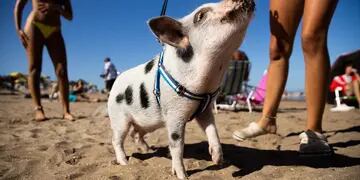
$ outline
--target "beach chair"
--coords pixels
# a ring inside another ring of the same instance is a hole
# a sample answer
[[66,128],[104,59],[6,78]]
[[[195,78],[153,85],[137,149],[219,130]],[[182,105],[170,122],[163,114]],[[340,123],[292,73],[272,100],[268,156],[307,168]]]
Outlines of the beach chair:
[[235,111],[240,109],[243,105],[245,105],[250,113],[252,113],[254,108],[257,107],[262,106],[264,102],[265,98],[266,90],[266,84],[268,76],[267,72],[265,69],[264,73],[257,86],[253,86],[245,84],[244,85],[243,92],[230,97],[229,103],[227,104],[217,104],[217,106],[216,106],[218,109]]
[[335,98],[336,106],[330,109],[330,111],[335,112],[344,112],[349,111],[354,109],[356,108],[352,106],[348,106],[347,104],[341,102],[344,100],[346,100],[350,98],[346,96],[341,97],[340,94],[340,92],[344,89],[340,87],[337,87],[335,90]]
[[223,80],[222,85],[221,91],[218,97],[214,102],[214,107],[215,113],[218,113],[217,109],[227,110],[231,110],[233,111],[237,109],[235,108],[237,96],[243,92],[244,87],[246,87],[249,75],[251,64],[247,59],[244,60],[232,60],[225,75]]
[[[253,111],[253,107],[262,106],[264,102],[265,98],[266,90],[266,85],[268,77],[267,70],[265,70],[262,77],[259,82],[257,86],[251,86],[247,85],[247,89],[249,89],[245,92],[249,92],[245,99],[248,110],[251,113]],[[244,101],[244,98],[240,98],[240,101]]]

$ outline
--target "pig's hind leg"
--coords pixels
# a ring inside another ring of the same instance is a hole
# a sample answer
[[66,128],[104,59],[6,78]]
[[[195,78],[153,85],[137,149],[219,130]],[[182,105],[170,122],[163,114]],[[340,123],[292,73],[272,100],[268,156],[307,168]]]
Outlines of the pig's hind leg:
[[124,149],[124,142],[127,135],[129,131],[131,124],[131,119],[122,114],[116,117],[110,117],[112,122],[116,121],[115,122],[116,125],[112,127],[113,131],[112,143],[115,151],[116,157],[116,162],[122,165],[127,165],[128,163]]
[[144,138],[144,137],[146,133],[146,132],[139,127],[139,126],[134,123],[132,125],[131,132],[130,134],[134,141],[135,142],[136,142],[139,147],[138,149],[143,152],[148,152],[150,148],[149,149],[149,145],[146,142]]

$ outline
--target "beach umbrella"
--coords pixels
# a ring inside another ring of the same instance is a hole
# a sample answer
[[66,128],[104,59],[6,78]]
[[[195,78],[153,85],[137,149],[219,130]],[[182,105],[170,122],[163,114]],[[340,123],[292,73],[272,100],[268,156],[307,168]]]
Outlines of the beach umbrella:
[[357,50],[349,53],[348,53],[340,55],[334,63],[331,68],[331,76],[330,74],[331,80],[336,76],[341,75],[345,73],[345,69],[346,65],[351,64],[352,64],[355,69],[357,69],[358,72],[360,72],[360,49]]

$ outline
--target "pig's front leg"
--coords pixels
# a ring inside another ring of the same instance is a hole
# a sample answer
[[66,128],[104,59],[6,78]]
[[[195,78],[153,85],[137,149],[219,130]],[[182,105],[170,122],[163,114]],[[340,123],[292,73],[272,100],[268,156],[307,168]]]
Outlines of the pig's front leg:
[[178,175],[176,176],[180,179],[184,179],[188,177],[187,176],[184,165],[183,160],[184,139],[184,134],[186,121],[180,118],[170,117],[172,115],[168,116],[166,124],[168,132],[169,143],[169,147],[172,159],[172,173]]
[[214,120],[214,116],[211,110],[211,106],[209,106],[206,111],[201,114],[197,117],[196,116],[196,120],[202,129],[203,129],[207,136],[209,145],[209,152],[212,157],[212,161],[216,164],[221,164],[223,160],[223,154],[222,149],[219,138]]

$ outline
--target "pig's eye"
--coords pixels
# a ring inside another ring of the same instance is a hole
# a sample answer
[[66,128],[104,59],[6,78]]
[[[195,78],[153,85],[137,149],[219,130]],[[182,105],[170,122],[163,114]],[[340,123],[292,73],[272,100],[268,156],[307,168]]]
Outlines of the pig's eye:
[[197,13],[196,17],[195,15],[194,23],[198,23],[199,22],[204,18],[205,14],[200,12],[198,13]]
[[202,9],[196,13],[193,20],[194,24],[196,24],[200,22],[206,18],[207,11],[208,12],[212,9],[210,8],[204,8]]

